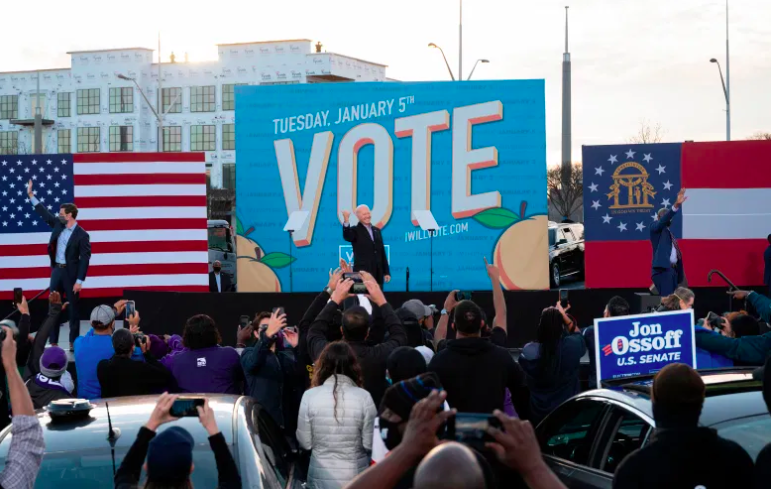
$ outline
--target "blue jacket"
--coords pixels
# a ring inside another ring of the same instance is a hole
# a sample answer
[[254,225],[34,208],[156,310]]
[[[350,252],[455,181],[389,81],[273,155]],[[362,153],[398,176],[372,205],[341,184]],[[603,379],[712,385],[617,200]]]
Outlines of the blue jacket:
[[[702,369],[715,368],[730,367],[734,366],[734,362],[728,358],[720,354],[711,352],[697,347],[696,350],[697,364],[697,368]],[[697,325],[695,329],[697,339],[701,335],[716,335],[720,336],[720,334],[711,330],[702,327]]]
[[765,268],[764,269],[764,284],[771,287],[771,244],[769,247],[765,250],[764,255]]
[[[653,223],[650,227],[650,239],[652,246],[653,253],[652,268],[652,275],[656,274],[657,269],[668,269],[671,265],[670,259],[673,245],[670,232],[666,232],[667,226],[673,219],[678,212],[670,208],[661,219]],[[677,265],[677,273],[678,283],[684,282],[684,271],[681,259]]]

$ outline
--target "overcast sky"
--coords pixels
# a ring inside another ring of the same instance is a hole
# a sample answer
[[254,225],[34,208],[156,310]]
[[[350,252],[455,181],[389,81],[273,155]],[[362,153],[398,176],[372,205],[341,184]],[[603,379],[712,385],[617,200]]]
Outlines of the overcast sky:
[[[661,124],[667,141],[725,139],[725,105],[717,68],[707,60],[716,56],[725,67],[725,3],[711,0],[466,0],[464,4],[464,73],[467,77],[475,59],[488,58],[492,63],[478,66],[474,79],[507,79],[540,78],[546,79],[547,159],[551,165],[560,161],[561,121],[561,64],[564,45],[564,5],[570,5],[570,44],[573,78],[573,161],[581,161],[581,145],[625,143],[638,129],[642,120]],[[387,64],[387,76],[402,80],[443,80],[449,76],[438,51],[426,47],[430,41],[442,46],[456,75],[458,62],[458,0],[249,0],[185,1],[137,0],[121,3],[87,0],[60,1],[40,0],[32,4],[16,1],[4,6],[3,18],[16,20],[3,23],[4,48],[0,51],[0,71],[69,67],[68,50],[100,49],[138,46],[156,48],[158,29],[163,33],[163,60],[174,50],[180,60],[189,51],[191,61],[217,58],[216,43],[306,38],[320,40],[329,51]],[[730,7],[732,138],[743,139],[760,130],[771,132],[771,3],[766,0],[733,0]]]

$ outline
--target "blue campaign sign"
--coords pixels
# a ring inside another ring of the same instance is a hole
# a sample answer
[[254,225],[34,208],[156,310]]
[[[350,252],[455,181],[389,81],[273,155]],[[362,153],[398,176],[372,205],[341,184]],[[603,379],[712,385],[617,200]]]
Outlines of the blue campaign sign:
[[594,319],[595,353],[597,369],[597,385],[603,380],[654,373],[671,363],[683,363],[697,369],[693,310]]
[[[394,83],[338,83],[236,87],[236,202],[239,291],[272,292],[289,291],[289,265],[292,264],[293,291],[317,291],[327,282],[327,271],[342,259],[352,261],[351,246],[342,237],[343,211],[352,212],[360,203],[371,207],[372,223],[381,229],[392,278],[385,290],[405,290],[408,269],[411,291],[429,290],[431,239],[419,226],[415,211],[430,211],[440,227],[433,237],[434,290],[490,288],[483,257],[500,267],[502,285],[508,289],[548,289],[548,256],[544,80],[499,81]],[[283,229],[290,213],[300,210],[309,212],[303,227],[294,232],[290,257],[289,238]]]

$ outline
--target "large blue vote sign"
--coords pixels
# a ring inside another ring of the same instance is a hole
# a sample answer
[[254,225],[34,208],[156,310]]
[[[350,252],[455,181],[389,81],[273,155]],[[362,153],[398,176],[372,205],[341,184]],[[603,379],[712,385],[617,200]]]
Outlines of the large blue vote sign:
[[[351,245],[342,238],[343,211],[351,212],[351,224],[357,224],[353,211],[360,205],[369,205],[373,224],[381,229],[392,278],[385,290],[420,290],[490,289],[483,257],[500,268],[502,285],[508,289],[548,289],[548,255],[544,80],[497,81],[401,83],[335,83],[236,87],[236,202],[239,291],[270,292],[289,291],[291,263],[293,291],[318,291],[327,283],[327,270],[353,258]],[[283,229],[290,215],[297,210],[308,217],[290,238]],[[432,241],[417,219],[428,211],[438,224]],[[433,282],[429,279],[433,240]]]
[[599,387],[601,381],[631,376],[656,373],[669,363],[684,363],[696,369],[696,352],[693,310],[636,315],[620,317],[595,319],[594,326],[597,373],[597,382]]

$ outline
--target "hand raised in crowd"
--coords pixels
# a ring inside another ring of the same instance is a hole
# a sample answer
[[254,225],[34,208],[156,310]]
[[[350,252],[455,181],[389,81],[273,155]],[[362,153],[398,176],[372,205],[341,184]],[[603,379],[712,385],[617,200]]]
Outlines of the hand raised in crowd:
[[752,291],[738,290],[734,290],[732,291],[730,290],[726,293],[730,295],[735,299],[742,300],[747,298],[747,297],[751,292]]
[[444,302],[444,308],[448,313],[453,310],[458,303],[456,298],[456,294],[460,291],[458,290],[451,290]]
[[128,300],[119,300],[119,301],[115,303],[113,307],[116,312],[116,316],[122,315],[125,310],[127,301]]
[[677,195],[676,200],[674,206],[678,207],[678,208],[686,201],[688,197],[685,194],[686,190],[685,188],[681,188]]
[[344,210],[342,212],[343,219],[345,223],[349,223],[350,213],[351,215],[350,211]]
[[140,318],[138,310],[135,310],[134,314],[133,314],[126,318],[130,326],[130,330],[133,335],[139,332],[139,326]]
[[441,407],[447,396],[446,391],[434,390],[426,397],[421,400],[412,407],[409,419],[399,446],[411,451],[414,456],[421,458],[439,444],[439,440],[437,436],[437,431],[448,419],[456,414],[457,410],[441,411]]
[[[22,301],[18,304],[16,306],[19,311],[21,315],[29,315],[29,307],[25,297],[22,294]],[[55,294],[59,294],[55,292],[51,294]],[[49,299],[50,301],[50,297],[49,295]]]
[[500,282],[500,273],[499,269],[496,265],[488,263],[486,257],[483,256],[485,264],[487,273],[491,280],[498,283]]
[[[237,335],[237,345],[246,345],[251,338],[253,334],[254,330],[253,326],[251,323],[244,327],[238,326]],[[168,338],[166,341],[168,342]]]
[[346,279],[339,282],[334,291],[331,297],[331,300],[339,305],[342,304],[345,299],[349,297],[350,293],[350,289],[354,282],[350,279]]
[[48,299],[50,304],[61,304],[61,295],[58,291],[54,291],[49,294],[49,295]]
[[284,337],[289,345],[295,348],[297,347],[299,338],[299,334],[295,331],[291,329],[284,329],[283,332]]
[[529,421],[523,421],[510,417],[497,409],[493,414],[501,422],[503,430],[493,427],[487,429],[488,434],[494,438],[495,442],[485,443],[486,447],[492,451],[503,464],[516,471],[525,478],[530,477],[546,468],[534,430]]
[[164,392],[159,398],[154,409],[153,410],[148,421],[145,425],[146,428],[152,431],[156,431],[158,427],[164,424],[178,419],[170,414],[170,410],[174,402],[179,396],[170,394],[168,392]]
[[196,410],[197,408],[200,423],[206,430],[209,436],[213,436],[219,433],[220,431],[217,425],[216,420],[213,409],[212,410],[208,403],[208,399],[204,399],[204,406],[197,406]]
[[10,370],[12,368],[16,368],[16,358],[17,346],[13,336],[13,331],[4,325],[2,328],[5,333],[5,338],[2,343],[1,353],[3,365],[4,365],[6,370]]
[[150,336],[145,335],[144,338],[144,342],[140,342],[140,349],[143,354],[148,352],[150,349],[151,344],[151,340]]
[[352,269],[350,265],[346,260],[341,258],[340,261],[340,269],[341,269],[343,273],[352,273]]
[[368,293],[368,298],[378,306],[382,306],[387,303],[387,302],[380,286],[372,275],[365,271],[361,271],[360,274],[367,289]]
[[[344,272],[342,268],[339,267],[334,270],[330,269],[329,274],[329,279],[327,287],[332,291],[334,291],[341,279]],[[341,262],[343,261],[341,258]]]
[[266,337],[271,338],[277,334],[280,330],[286,326],[286,315],[284,314],[278,315],[278,310],[272,312],[271,316],[268,323],[268,326],[265,332]]

